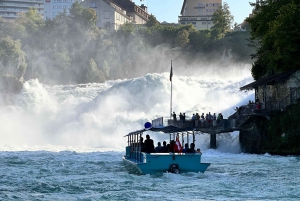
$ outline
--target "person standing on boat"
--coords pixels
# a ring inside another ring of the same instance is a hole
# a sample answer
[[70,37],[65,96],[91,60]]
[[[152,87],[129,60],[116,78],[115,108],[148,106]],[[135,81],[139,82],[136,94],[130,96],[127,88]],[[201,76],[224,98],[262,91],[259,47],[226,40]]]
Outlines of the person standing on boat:
[[186,153],[188,149],[188,143],[185,143],[185,147],[182,151],[182,153]]
[[196,144],[192,143],[191,142],[190,147],[186,152],[187,153],[195,153],[196,152],[195,149],[195,145]]
[[166,142],[167,141],[163,141],[163,146],[161,148],[161,153],[168,153],[168,148]]
[[161,147],[161,142],[158,142],[157,145],[159,146],[155,147],[155,153],[160,153],[161,151],[162,145]]
[[150,137],[147,133],[146,138],[146,139],[144,143],[145,145],[145,152],[148,153],[153,153],[155,152],[154,147],[154,143],[152,139],[150,139]]

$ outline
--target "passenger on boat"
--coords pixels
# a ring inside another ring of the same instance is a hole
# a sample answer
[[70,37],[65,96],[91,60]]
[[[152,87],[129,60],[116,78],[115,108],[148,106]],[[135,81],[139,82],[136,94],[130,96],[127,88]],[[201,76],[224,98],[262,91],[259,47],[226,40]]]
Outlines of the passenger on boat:
[[161,142],[158,142],[157,145],[159,146],[155,147],[155,151],[156,153],[160,153],[161,151],[162,145],[161,147]]
[[170,143],[169,152],[174,153],[175,153],[175,148],[176,142],[173,140],[171,140]]
[[170,143],[168,143],[167,146],[167,153],[171,152],[170,151]]
[[187,153],[195,153],[195,145],[196,144],[192,143],[191,142],[190,147],[186,152]]
[[196,153],[198,153],[202,154],[201,150],[200,149],[199,147],[196,151]]
[[188,149],[188,143],[185,143],[185,148],[181,151],[184,153],[186,153]]
[[144,143],[145,145],[145,152],[148,153],[153,153],[155,152],[154,147],[154,143],[152,139],[150,139],[150,137],[147,133],[146,138],[146,139]]
[[166,141],[163,141],[163,146],[161,148],[160,152],[163,153],[168,153],[168,148],[166,144]]

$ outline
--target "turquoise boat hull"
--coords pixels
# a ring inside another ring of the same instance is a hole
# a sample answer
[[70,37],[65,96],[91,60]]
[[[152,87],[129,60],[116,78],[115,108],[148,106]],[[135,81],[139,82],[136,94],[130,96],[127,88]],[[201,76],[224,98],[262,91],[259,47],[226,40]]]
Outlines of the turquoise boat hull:
[[171,166],[175,164],[178,170],[176,173],[200,172],[204,173],[211,163],[201,163],[201,153],[189,154],[167,153],[153,153],[149,154],[142,152],[131,152],[133,153],[127,154],[123,157],[123,161],[137,169],[140,174],[154,174],[158,173],[171,172]]

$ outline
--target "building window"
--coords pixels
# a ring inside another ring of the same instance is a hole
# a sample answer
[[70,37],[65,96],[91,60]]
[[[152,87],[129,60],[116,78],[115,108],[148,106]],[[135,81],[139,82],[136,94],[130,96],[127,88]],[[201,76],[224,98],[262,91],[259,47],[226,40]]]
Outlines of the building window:
[[180,23],[184,25],[185,23],[186,22],[182,22]]
[[191,23],[195,25],[196,23],[197,22],[193,22]]
[[206,22],[202,22],[203,26],[204,25],[208,24]]
[[191,18],[191,20],[197,20],[197,18]]
[[90,8],[96,8],[96,3],[95,2],[91,2],[90,4]]
[[207,22],[207,24],[211,24],[211,22]]

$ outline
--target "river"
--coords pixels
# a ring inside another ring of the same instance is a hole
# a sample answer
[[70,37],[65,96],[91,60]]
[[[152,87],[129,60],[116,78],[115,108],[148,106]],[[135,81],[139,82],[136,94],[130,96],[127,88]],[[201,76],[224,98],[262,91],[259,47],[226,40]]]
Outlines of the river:
[[[31,80],[26,82],[20,95],[14,100],[14,104],[0,107],[0,200],[163,200],[300,200],[299,188],[300,178],[299,166],[300,162],[300,156],[273,156],[268,154],[258,155],[241,153],[238,140],[238,132],[217,135],[217,150],[209,149],[209,135],[199,135],[195,145],[202,149],[202,162],[212,163],[205,173],[190,173],[177,175],[168,173],[164,173],[153,175],[139,175],[126,167],[122,160],[125,150],[126,140],[123,136],[131,131],[141,129],[145,122],[158,117],[168,118],[170,110],[170,89],[169,72],[161,74],[149,74],[135,79],[117,80],[100,84],[96,83],[77,85],[63,85],[50,86],[41,84],[38,80]],[[184,111],[189,118],[194,112],[205,113],[222,112],[225,118],[231,114],[236,106],[247,103],[249,99],[254,99],[253,92],[239,92],[240,87],[252,81],[248,65],[244,68],[237,68],[226,73],[215,73],[211,75],[180,76],[174,75],[173,80],[173,109],[177,114]],[[164,139],[160,138],[154,138],[155,143]]]

